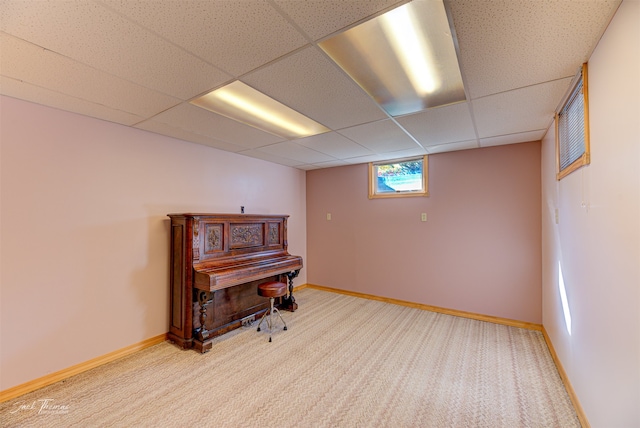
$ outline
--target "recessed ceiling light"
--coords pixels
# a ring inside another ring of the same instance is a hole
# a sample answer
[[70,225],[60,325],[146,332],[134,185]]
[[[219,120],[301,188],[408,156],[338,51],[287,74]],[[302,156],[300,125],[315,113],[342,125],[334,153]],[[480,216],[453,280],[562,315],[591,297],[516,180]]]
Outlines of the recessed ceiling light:
[[448,18],[442,1],[427,1],[415,0],[324,41],[318,44],[328,55],[392,116],[414,113],[429,108],[466,100],[463,84]]
[[210,92],[192,101],[192,104],[272,134],[290,139],[310,136],[330,131],[329,129],[296,111],[239,81],[235,81],[230,84]]

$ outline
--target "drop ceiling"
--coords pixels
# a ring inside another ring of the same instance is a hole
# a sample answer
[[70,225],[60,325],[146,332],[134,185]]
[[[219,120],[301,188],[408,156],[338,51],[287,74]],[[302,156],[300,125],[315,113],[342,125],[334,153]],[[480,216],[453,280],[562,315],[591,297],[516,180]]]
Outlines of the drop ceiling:
[[[540,140],[553,120],[553,114],[582,63],[586,62],[621,1],[615,0],[446,0],[465,88],[466,101],[392,118],[318,47],[319,42],[407,2],[392,0],[61,0],[45,2],[26,0],[0,0],[0,90],[1,94],[196,143],[305,170],[482,147]],[[238,79],[329,128],[331,132],[300,139],[284,139],[191,105],[188,101]]]

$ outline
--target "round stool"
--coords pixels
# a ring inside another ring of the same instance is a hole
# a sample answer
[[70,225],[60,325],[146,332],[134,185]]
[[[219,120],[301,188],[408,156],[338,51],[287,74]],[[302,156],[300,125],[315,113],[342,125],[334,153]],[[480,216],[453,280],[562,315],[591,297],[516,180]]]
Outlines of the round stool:
[[258,285],[258,295],[270,298],[270,307],[265,313],[258,324],[257,331],[261,331],[260,327],[266,316],[269,315],[267,319],[267,324],[269,328],[269,342],[273,341],[271,335],[273,327],[273,319],[272,317],[274,312],[276,313],[284,325],[284,330],[288,329],[278,309],[274,307],[274,299],[277,297],[282,297],[286,295],[287,291],[287,285],[281,282],[273,281],[272,282],[268,282]]

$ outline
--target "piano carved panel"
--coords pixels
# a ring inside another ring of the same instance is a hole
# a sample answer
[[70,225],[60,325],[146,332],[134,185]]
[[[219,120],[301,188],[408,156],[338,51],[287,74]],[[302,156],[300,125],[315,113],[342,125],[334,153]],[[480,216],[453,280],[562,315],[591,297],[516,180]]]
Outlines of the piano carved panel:
[[240,225],[230,225],[231,242],[230,245],[233,248],[238,248],[263,246],[264,244],[263,224],[242,224]]
[[199,223],[198,219],[194,219],[192,226],[193,235],[192,244],[192,255],[194,260],[195,260],[199,259],[200,255],[200,251],[199,250],[200,246],[199,229]]
[[279,223],[269,223],[269,245],[275,245],[280,244],[280,236]]
[[294,311],[297,307],[293,293],[293,280],[303,266],[302,258],[288,253],[287,244],[287,215],[203,214],[169,214],[172,228],[171,241],[170,308],[171,312],[169,338],[180,346],[206,352],[211,348],[213,338],[228,331],[240,327],[243,319],[260,316],[268,308],[268,300],[257,295],[257,286],[261,283],[274,280],[289,283],[289,295],[279,301],[281,307]]
[[205,253],[209,254],[216,251],[223,251],[223,244],[222,240],[223,232],[223,224],[206,224],[205,227]]

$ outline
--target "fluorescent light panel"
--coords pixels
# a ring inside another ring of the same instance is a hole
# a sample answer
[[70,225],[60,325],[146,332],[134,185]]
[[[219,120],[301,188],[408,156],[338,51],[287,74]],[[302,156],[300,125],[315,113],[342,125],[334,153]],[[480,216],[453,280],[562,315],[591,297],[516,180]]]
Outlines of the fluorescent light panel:
[[442,1],[415,0],[322,42],[318,45],[392,116],[414,113],[429,108],[466,100],[463,84],[451,31],[444,6]]
[[192,104],[272,134],[290,139],[305,137],[328,132],[329,129],[294,110],[239,81],[233,82],[190,102]]

